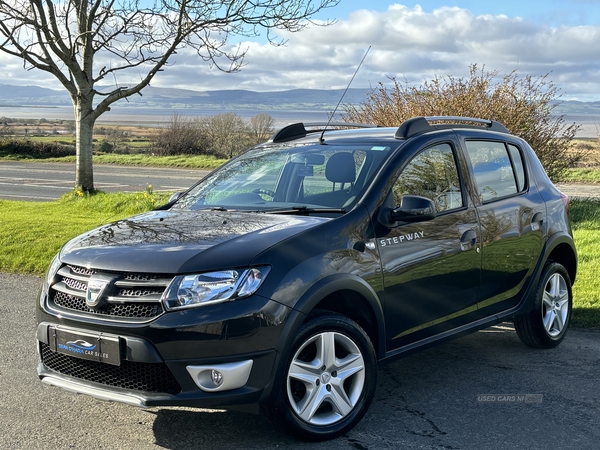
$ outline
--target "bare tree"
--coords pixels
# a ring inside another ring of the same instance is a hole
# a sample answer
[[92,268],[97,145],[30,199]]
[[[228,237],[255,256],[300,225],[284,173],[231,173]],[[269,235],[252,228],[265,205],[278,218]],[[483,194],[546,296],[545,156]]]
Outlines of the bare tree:
[[257,144],[265,141],[269,139],[273,133],[273,129],[274,121],[273,117],[268,114],[264,113],[260,113],[250,118],[250,131],[253,138],[254,144]]
[[201,128],[196,121],[176,113],[174,113],[169,122],[165,127],[158,130],[153,136],[152,141],[151,149],[154,154],[160,156],[167,156],[187,154],[205,154],[208,147],[206,139]]
[[[156,0],[150,2],[135,0],[0,0],[0,50],[23,60],[24,68],[42,70],[55,76],[70,95],[75,115],[77,156],[76,185],[83,190],[93,190],[92,148],[92,135],[95,122],[114,102],[140,92],[167,63],[177,50],[186,47],[194,49],[200,58],[225,71],[236,71],[241,67],[246,51],[238,49],[229,50],[226,45],[230,35],[251,36],[266,28],[268,40],[275,39],[272,34],[274,30],[283,29],[294,32],[301,30],[308,19],[321,9],[337,4],[339,0]],[[96,84],[108,76],[112,77],[113,87],[100,91]],[[128,82],[135,78],[136,82],[126,86],[118,86],[117,74]],[[99,64],[98,59],[107,61],[106,65]],[[93,102],[96,96],[102,99],[98,102]]]
[[253,145],[248,139],[249,135],[249,129],[248,125],[240,115],[232,112],[213,116],[203,117],[198,119],[198,123],[208,143],[211,153],[230,158],[237,155]]

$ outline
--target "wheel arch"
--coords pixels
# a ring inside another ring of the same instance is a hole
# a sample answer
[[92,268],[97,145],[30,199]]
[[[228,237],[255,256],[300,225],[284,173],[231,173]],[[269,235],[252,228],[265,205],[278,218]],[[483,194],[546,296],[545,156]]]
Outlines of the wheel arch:
[[360,325],[372,341],[377,359],[382,358],[385,354],[385,327],[383,307],[374,289],[363,279],[349,274],[334,274],[317,281],[295,304],[276,345],[277,356],[274,366],[275,374],[273,378],[273,384],[266,388],[261,401],[270,401],[277,391],[276,387],[281,383],[284,375],[285,367],[284,361],[289,355],[295,337],[302,326],[309,318],[311,312],[318,310],[325,310],[337,312],[345,315]]
[[547,252],[546,261],[553,261],[561,264],[567,271],[570,277],[571,285],[575,283],[577,268],[577,255],[571,239],[562,239],[558,238],[552,247]]
[[381,359],[385,354],[385,326],[383,308],[376,293],[371,286],[359,277],[343,274],[337,274],[322,279],[310,290],[306,294],[294,307],[306,316],[305,321],[313,310],[326,310],[340,313],[352,319],[362,327],[372,341],[377,357]]

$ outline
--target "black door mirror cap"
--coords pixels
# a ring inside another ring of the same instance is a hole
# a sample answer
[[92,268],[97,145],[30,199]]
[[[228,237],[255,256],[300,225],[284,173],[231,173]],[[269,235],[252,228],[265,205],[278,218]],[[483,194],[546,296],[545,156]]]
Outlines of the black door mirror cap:
[[389,213],[392,222],[418,222],[431,220],[435,218],[437,213],[435,205],[433,201],[426,197],[414,195],[406,195],[401,198],[400,205]]

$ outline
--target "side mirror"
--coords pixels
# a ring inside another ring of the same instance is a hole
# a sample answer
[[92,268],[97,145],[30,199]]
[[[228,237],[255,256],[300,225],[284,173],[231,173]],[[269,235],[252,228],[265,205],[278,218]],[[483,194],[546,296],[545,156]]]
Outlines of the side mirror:
[[425,197],[413,195],[406,195],[401,198],[401,204],[390,212],[390,217],[393,222],[418,222],[431,220],[436,217],[436,208],[434,202],[430,199]]
[[168,204],[174,203],[176,201],[184,194],[184,191],[180,191],[173,194],[169,199]]

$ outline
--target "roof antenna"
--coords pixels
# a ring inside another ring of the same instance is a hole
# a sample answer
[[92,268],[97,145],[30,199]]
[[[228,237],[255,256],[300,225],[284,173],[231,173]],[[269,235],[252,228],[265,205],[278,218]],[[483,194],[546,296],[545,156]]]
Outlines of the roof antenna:
[[371,46],[369,46],[363,57],[346,88],[336,106],[328,121],[323,130],[319,139],[321,143],[324,141],[324,134],[335,115],[335,114],[348,90],[356,75],[363,63],[365,59],[371,48]]

